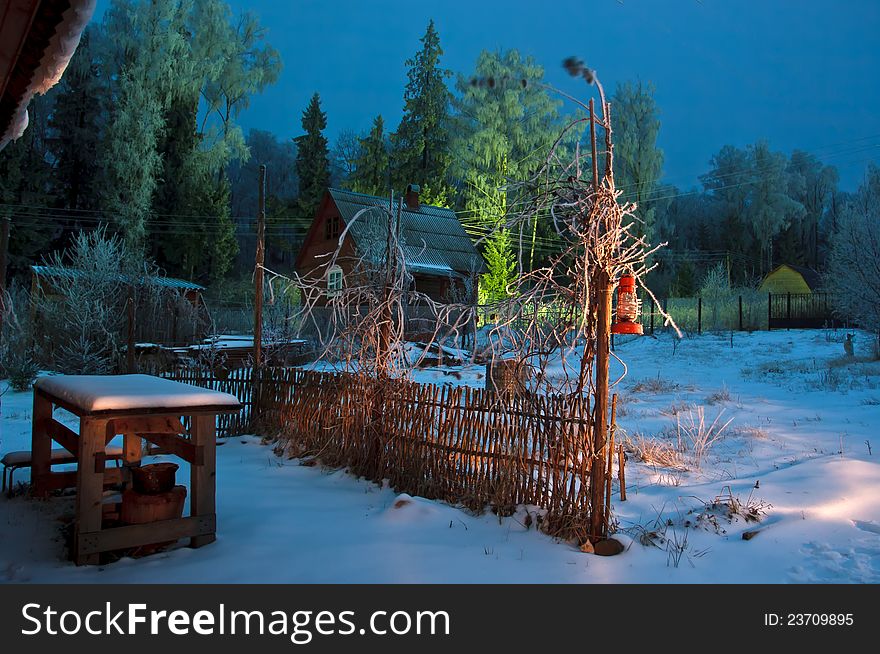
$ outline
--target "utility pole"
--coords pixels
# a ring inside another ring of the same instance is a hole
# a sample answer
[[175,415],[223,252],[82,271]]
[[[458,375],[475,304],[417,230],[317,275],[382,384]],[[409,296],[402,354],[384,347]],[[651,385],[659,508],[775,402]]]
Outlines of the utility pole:
[[6,289],[6,279],[7,259],[10,225],[10,218],[6,216],[0,219],[0,335],[2,335],[4,294]]
[[255,380],[262,363],[261,341],[262,337],[262,316],[264,273],[263,269],[265,253],[265,198],[266,166],[262,163],[259,168],[259,181],[257,229],[255,272],[254,334],[253,347],[253,352]]

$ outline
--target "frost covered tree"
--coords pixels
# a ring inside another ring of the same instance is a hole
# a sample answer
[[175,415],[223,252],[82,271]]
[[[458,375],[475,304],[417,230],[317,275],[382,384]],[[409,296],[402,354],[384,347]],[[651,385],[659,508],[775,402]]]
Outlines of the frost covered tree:
[[638,82],[619,83],[611,100],[615,124],[614,163],[616,180],[625,200],[636,203],[637,209],[635,214],[637,234],[652,237],[656,211],[653,200],[663,164],[663,152],[656,146],[660,127],[659,110],[654,98],[654,85]]
[[180,3],[174,0],[153,0],[149,2],[135,2],[131,0],[115,0],[105,16],[107,57],[116,59],[118,67],[107,132],[101,157],[101,165],[106,177],[104,207],[114,218],[129,247],[133,250],[144,249],[151,204],[161,170],[161,156],[158,147],[164,127],[165,113],[172,97],[175,84],[180,80],[179,62],[185,61],[188,47],[184,33],[186,14]]
[[[460,75],[457,86],[461,97],[456,101],[457,121],[455,136],[452,146],[453,161],[451,172],[461,187],[465,219],[485,233],[495,228],[517,201],[516,194],[511,189],[530,178],[542,163],[541,159],[554,143],[559,134],[561,101],[551,97],[543,86],[544,69],[529,57],[523,58],[516,50],[504,53],[484,51],[478,57],[473,75],[468,78]],[[535,267],[538,240],[551,235],[550,224],[539,223],[537,215],[528,232],[523,235],[525,253],[522,264],[525,269]]]
[[760,141],[749,147],[752,167],[752,182],[750,186],[750,199],[746,214],[754,240],[759,246],[761,257],[759,272],[762,276],[773,267],[773,239],[796,218],[803,214],[803,206],[788,195],[786,157],[781,153],[771,151],[766,141]]
[[822,164],[816,156],[800,150],[796,150],[792,153],[788,166],[789,196],[803,206],[803,213],[789,227],[780,234],[778,246],[781,260],[808,265],[815,269],[820,267],[820,246],[825,236],[821,231],[823,217],[831,202],[837,187],[839,176],[836,167]]
[[841,212],[836,230],[832,237],[827,273],[824,278],[824,282],[839,316],[856,322],[865,329],[880,331],[880,167],[870,163],[864,179],[851,203]]

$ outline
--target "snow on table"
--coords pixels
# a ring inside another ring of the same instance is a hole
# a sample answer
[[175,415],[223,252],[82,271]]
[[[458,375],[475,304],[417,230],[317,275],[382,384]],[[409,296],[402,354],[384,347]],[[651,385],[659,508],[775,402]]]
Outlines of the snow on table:
[[238,408],[241,402],[232,395],[149,375],[132,374],[128,375],[60,375],[40,378],[33,386],[79,409],[85,413],[114,410],[189,409],[204,407],[221,407]]

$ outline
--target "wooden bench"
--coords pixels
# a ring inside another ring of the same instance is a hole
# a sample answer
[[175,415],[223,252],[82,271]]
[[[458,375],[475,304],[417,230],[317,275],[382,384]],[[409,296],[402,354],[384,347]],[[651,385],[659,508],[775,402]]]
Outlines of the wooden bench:
[[[31,467],[33,458],[30,450],[8,452],[0,460],[3,466],[2,492],[6,492],[8,487],[11,494],[13,486],[13,474],[15,470]],[[56,465],[76,463],[76,456],[65,449],[61,448],[51,450],[51,465]],[[119,447],[106,448],[106,460],[112,460],[119,464],[123,457],[123,450]],[[7,470],[8,472],[8,483],[7,480]]]

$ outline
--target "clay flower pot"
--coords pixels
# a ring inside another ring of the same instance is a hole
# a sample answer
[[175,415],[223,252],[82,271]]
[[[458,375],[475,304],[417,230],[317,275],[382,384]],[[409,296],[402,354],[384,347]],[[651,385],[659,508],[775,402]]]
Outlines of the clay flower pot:
[[135,492],[146,494],[156,494],[165,493],[171,490],[175,485],[175,476],[179,466],[174,463],[167,462],[163,463],[150,464],[139,467],[131,468],[132,476],[133,488]]

